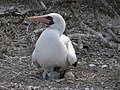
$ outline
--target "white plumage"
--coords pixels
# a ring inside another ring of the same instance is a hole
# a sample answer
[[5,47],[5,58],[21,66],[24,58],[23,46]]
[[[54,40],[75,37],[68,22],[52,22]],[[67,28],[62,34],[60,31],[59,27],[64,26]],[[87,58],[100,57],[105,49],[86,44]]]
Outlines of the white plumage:
[[31,17],[28,19],[35,21],[39,21],[48,24],[49,26],[40,36],[36,43],[35,48],[32,55],[32,60],[35,64],[38,67],[42,67],[44,69],[43,78],[47,79],[46,78],[48,77],[53,78],[56,77],[52,74],[56,74],[54,72],[54,68],[56,67],[60,67],[59,71],[66,70],[69,66],[70,65],[74,65],[77,61],[76,54],[70,39],[65,35],[63,33],[65,29],[65,22],[63,18],[60,14],[54,13],[49,13],[51,14],[41,16],[37,16]]

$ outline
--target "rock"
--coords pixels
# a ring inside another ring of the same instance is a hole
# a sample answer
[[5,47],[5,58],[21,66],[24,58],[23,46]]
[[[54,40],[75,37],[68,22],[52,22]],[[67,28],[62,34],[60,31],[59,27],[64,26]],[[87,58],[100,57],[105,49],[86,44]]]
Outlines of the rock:
[[89,64],[90,67],[95,67],[97,65],[93,64]]
[[64,78],[67,79],[73,79],[71,80],[75,79],[75,78],[74,74],[70,71],[69,71],[65,73]]
[[5,57],[1,52],[0,55],[0,59],[4,59]]
[[106,65],[102,65],[101,68],[107,68],[109,66],[105,64]]

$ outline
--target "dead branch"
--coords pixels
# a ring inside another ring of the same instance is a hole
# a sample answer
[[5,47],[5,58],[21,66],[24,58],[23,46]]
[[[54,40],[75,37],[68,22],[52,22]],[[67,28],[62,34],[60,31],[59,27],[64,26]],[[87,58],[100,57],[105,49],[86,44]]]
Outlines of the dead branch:
[[76,15],[72,7],[71,8],[71,12],[74,17],[76,20],[80,20],[81,21],[80,24],[80,25],[83,30],[86,30],[94,34],[96,34],[94,35],[98,38],[100,38],[100,40],[107,46],[111,46],[109,47],[113,46],[116,47],[116,43],[115,46],[113,43],[109,43],[109,42],[106,38],[105,39],[101,33],[97,32],[91,28],[82,21],[79,19],[82,19],[80,17]]
[[90,32],[93,32],[91,33],[95,34],[96,37],[101,39],[102,42],[106,44],[108,43],[107,39],[103,37],[101,33],[97,32],[84,23],[82,22],[81,21],[80,25],[82,29],[87,30]]
[[77,50],[82,49],[82,47],[80,47],[77,43],[73,42],[72,43],[76,49]]
[[82,34],[77,33],[73,34],[70,34],[67,36],[71,38],[69,39],[77,39],[78,41],[78,43],[72,42],[76,49],[77,50],[84,48],[83,47],[82,39],[81,38],[87,37],[91,38],[89,37],[95,37],[95,35],[87,34]]
[[103,21],[98,18],[99,19],[99,23],[101,26],[102,27],[106,29],[108,33],[112,36],[115,41],[120,42],[120,40],[116,34],[112,31],[112,26],[108,25],[106,25]]
[[36,13],[34,12],[38,13],[46,10],[44,9],[36,9],[34,10],[30,10],[22,12],[6,12],[0,13],[0,17],[4,17],[13,16],[17,16],[24,17],[25,15],[29,15],[31,13]]
[[118,6],[115,0],[113,0],[113,4],[115,8],[118,8]]
[[119,43],[120,43],[120,40],[116,34],[115,36],[115,34],[111,29],[107,29],[107,30],[111,35],[114,39],[115,40]]
[[43,2],[40,2],[41,6],[46,10],[47,8]]
[[26,13],[22,13],[12,12],[3,12],[5,13],[0,13],[0,17],[13,16],[21,16],[21,17]]
[[81,38],[88,37],[90,38],[95,37],[95,35],[89,34],[83,34],[76,33],[72,34],[67,35],[72,39],[73,38],[77,38],[77,40],[80,35]]
[[55,0],[52,4],[47,10],[46,12],[49,12],[59,0]]
[[84,28],[82,29],[87,30],[92,33],[96,35],[95,36],[101,40],[106,46],[113,47],[118,49],[119,48],[119,44],[113,42],[109,42],[106,38],[105,39],[101,33],[97,32],[84,23],[82,21],[80,24],[81,28]]
[[0,85],[0,90],[8,90],[10,89],[4,86]]
[[43,2],[43,0],[38,1],[40,0],[35,0],[35,1],[38,6],[39,7],[41,3],[42,9],[43,7],[46,11],[47,8]]
[[[108,10],[107,11],[111,17],[113,17],[120,18],[119,14],[111,7],[113,6],[110,6],[105,0],[101,0],[104,1],[102,3],[104,4],[104,8]],[[114,0],[113,2],[115,3]]]

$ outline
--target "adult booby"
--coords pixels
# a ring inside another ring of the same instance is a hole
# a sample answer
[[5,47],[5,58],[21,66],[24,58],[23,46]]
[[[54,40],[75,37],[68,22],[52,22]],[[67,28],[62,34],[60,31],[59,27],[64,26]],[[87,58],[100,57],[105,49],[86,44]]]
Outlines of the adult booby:
[[[56,74],[55,71],[61,71],[65,70],[71,65],[73,65],[75,68],[77,64],[77,60],[76,56],[75,51],[72,44],[70,39],[65,35],[62,33],[65,31],[65,27],[66,25],[65,21],[61,15],[56,13],[50,13],[50,14],[39,16],[33,16],[28,18],[29,20],[34,21],[38,21],[42,23],[44,23],[48,25],[48,28],[44,31],[42,33],[36,43],[35,48],[32,54],[32,58],[33,64],[34,62],[36,66],[41,67],[44,69],[43,76],[44,79],[50,78],[54,78],[56,76],[53,74]],[[58,69],[55,69],[56,68]]]

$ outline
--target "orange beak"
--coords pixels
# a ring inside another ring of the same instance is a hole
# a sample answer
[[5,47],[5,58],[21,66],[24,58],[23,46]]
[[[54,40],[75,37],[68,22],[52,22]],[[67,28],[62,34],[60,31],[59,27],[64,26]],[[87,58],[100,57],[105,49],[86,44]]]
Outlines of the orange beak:
[[31,16],[33,17],[29,17],[27,18],[31,21],[37,21],[42,23],[49,24],[50,21],[46,19],[46,16]]

